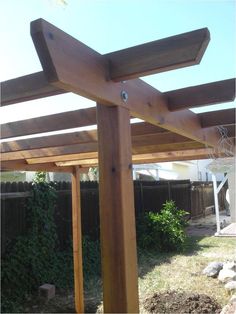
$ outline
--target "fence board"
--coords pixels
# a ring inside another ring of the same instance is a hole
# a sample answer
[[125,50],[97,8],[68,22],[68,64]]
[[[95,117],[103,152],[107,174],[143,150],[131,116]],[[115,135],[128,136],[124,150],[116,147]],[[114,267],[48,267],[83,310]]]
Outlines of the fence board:
[[[174,181],[134,181],[135,210],[137,215],[142,212],[147,211],[159,212],[166,200],[174,200],[178,208],[183,209],[189,212],[193,218],[195,217],[204,216],[206,207],[214,205],[213,187],[211,182],[194,182],[192,183],[188,180]],[[23,182],[14,183],[6,182],[0,184],[1,192],[1,228],[2,234],[1,238],[2,250],[2,254],[4,254],[7,241],[11,241],[17,236],[27,231],[26,220],[26,215],[25,204],[31,193],[33,183]],[[94,239],[99,238],[99,203],[98,182],[81,182],[81,197],[82,219],[82,231],[83,235],[88,235]],[[60,247],[63,251],[68,246],[68,242],[71,237],[72,228],[71,213],[71,182],[58,182],[56,186],[58,197],[55,212],[55,220],[58,232],[59,242]],[[221,209],[224,209],[225,199],[225,193],[223,190],[219,196]]]

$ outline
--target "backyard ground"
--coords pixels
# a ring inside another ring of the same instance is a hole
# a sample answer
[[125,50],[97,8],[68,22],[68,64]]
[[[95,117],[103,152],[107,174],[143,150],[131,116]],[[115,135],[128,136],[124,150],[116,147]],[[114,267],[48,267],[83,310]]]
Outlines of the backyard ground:
[[[172,300],[172,303],[168,305],[170,310],[165,313],[186,313],[187,309],[182,306],[189,303],[189,308],[193,307],[192,313],[219,313],[221,308],[229,301],[230,297],[225,290],[223,285],[219,283],[217,279],[209,278],[202,275],[202,270],[212,261],[221,261],[234,260],[236,255],[236,238],[220,237],[214,237],[215,229],[215,224],[206,220],[195,221],[188,227],[187,231],[190,236],[184,252],[180,254],[151,252],[139,252],[139,281],[140,313],[158,313],[161,307],[155,307],[155,302],[159,306]],[[32,313],[74,313],[73,294],[71,291],[67,292],[58,291],[57,296],[47,303],[36,298],[30,299],[25,306],[25,312]],[[86,283],[85,292],[85,297],[86,313],[102,312],[102,284],[100,278],[91,278],[91,281]],[[194,311],[194,307],[199,307],[199,311]],[[205,226],[209,223],[208,227]]]

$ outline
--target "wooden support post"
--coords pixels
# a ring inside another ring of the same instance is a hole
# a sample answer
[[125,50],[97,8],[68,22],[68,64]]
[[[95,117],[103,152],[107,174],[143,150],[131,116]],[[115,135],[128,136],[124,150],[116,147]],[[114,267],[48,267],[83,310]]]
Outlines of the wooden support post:
[[99,148],[99,186],[100,208],[101,238],[102,267],[103,279],[103,300],[105,313],[139,313],[138,298],[138,282],[137,261],[135,224],[134,197],[132,175],[131,146],[130,117],[129,110],[121,107],[109,107],[97,104],[97,116]]
[[75,308],[77,313],[84,313],[84,308],[83,285],[83,277],[82,254],[82,243],[81,220],[81,212],[80,189],[80,174],[79,167],[74,167],[74,170],[72,174],[72,219],[73,241],[73,249],[74,271],[74,286]]

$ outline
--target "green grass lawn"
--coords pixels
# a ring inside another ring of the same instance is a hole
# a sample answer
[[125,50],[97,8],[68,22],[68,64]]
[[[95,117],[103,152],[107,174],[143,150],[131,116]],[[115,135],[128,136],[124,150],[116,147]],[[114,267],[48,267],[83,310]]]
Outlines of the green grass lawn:
[[207,237],[202,238],[198,237],[189,238],[184,251],[182,254],[165,253],[165,254],[156,252],[148,253],[141,252],[139,255],[139,293],[141,302],[154,293],[170,290],[175,290],[205,294],[216,299],[220,305],[224,306],[228,301],[230,297],[225,290],[223,284],[219,283],[217,279],[208,278],[202,274],[202,270],[212,261],[220,261],[235,260],[236,256],[236,239],[231,238]]

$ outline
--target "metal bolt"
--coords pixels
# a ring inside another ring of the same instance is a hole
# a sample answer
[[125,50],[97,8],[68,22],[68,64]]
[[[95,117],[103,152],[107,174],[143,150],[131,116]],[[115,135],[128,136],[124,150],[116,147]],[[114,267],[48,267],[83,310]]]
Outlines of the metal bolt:
[[121,90],[121,97],[124,102],[127,102],[128,98],[128,93],[127,92],[123,90],[122,92]]
[[52,33],[50,32],[49,31],[48,36],[50,39],[54,39],[54,37]]

